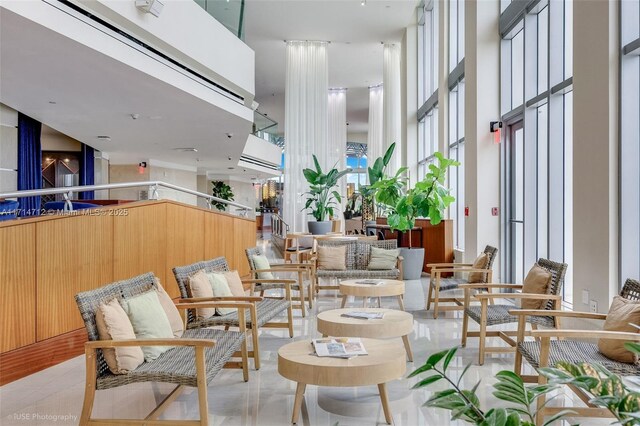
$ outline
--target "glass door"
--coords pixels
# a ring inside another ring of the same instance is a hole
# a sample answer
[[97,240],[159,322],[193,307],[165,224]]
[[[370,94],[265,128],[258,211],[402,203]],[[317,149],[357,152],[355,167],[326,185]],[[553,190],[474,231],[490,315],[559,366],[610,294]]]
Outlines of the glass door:
[[524,256],[525,240],[525,214],[525,177],[524,132],[523,121],[521,120],[507,126],[506,154],[507,164],[506,170],[507,174],[507,230],[506,248],[507,260],[506,264],[507,282],[512,283],[522,283],[525,273]]

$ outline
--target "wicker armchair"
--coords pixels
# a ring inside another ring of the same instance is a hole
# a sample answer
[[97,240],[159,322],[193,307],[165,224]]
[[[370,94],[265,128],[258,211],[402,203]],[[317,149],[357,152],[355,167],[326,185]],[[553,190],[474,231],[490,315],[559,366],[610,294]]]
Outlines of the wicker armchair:
[[[246,310],[244,321],[247,328],[251,330],[252,338],[252,351],[248,351],[248,356],[254,359],[254,366],[257,371],[260,367],[259,338],[259,327],[282,328],[288,328],[290,337],[293,337],[293,326],[291,306],[290,288],[296,282],[292,280],[277,280],[276,282],[286,288],[286,297],[282,299],[247,297],[214,298],[215,300],[242,301],[251,304],[251,308]],[[187,266],[174,267],[173,272],[181,294],[181,303],[191,303],[204,300],[201,298],[193,299],[188,283],[189,277],[201,270],[208,272],[219,272],[230,271],[225,257],[219,257],[214,259],[195,263]],[[234,327],[240,327],[240,319],[237,311],[226,315],[215,315],[203,320],[196,320],[196,313],[194,309],[187,309],[186,329],[192,329],[217,326]],[[287,311],[288,322],[273,322],[271,321],[285,311]],[[243,284],[255,285],[255,280],[244,279]]]
[[[183,391],[185,386],[198,387],[200,419],[196,421],[184,421],[168,420],[166,424],[208,425],[207,386],[224,366],[239,367],[243,369],[244,379],[248,381],[247,358],[247,350],[245,338],[246,327],[243,320],[240,325],[240,332],[208,329],[186,330],[181,338],[157,339],[99,340],[95,317],[100,305],[116,298],[124,299],[138,295],[156,287],[154,274],[148,273],[133,278],[113,283],[94,290],[78,293],[75,298],[87,331],[89,341],[85,344],[86,364],[86,382],[83,406],[79,424],[83,425],[93,422],[103,424],[118,422],[124,424],[152,424],[165,423],[156,420],[176,397]],[[171,383],[178,385],[144,420],[138,419],[90,419],[96,391],[125,385],[133,383],[149,381]],[[102,353],[103,348],[125,347],[126,346],[175,346],[152,362],[144,362],[134,370],[126,374],[112,374],[107,365]],[[224,307],[237,308],[240,317],[244,318],[244,311],[250,307],[247,303],[209,302],[202,302],[197,307]],[[240,349],[242,362],[232,362],[231,357],[237,357]],[[178,303],[178,310],[193,306]]]
[[[472,295],[473,291],[488,289],[501,289],[522,290],[523,286],[519,284],[463,284],[459,286],[465,290],[463,326],[461,346],[465,347],[468,337],[479,337],[479,364],[483,365],[486,352],[515,352],[516,342],[511,336],[516,336],[516,331],[488,331],[487,326],[506,324],[518,322],[518,317],[510,314],[515,306],[502,304],[489,306],[489,302],[497,298],[504,298],[538,300],[546,301],[543,311],[560,310],[561,304],[561,292],[567,265],[540,258],[536,263],[551,273],[551,280],[547,294],[506,293],[483,293]],[[534,329],[539,325],[553,328],[557,326],[555,316],[534,316],[527,319]],[[486,347],[486,337],[499,337],[511,347]],[[468,332],[468,324],[470,318],[480,325],[480,331]],[[481,305],[471,305],[471,299],[479,300]]]
[[[488,283],[492,281],[492,269],[493,263],[497,255],[498,249],[494,247],[487,245],[483,252],[487,255],[488,259],[487,267],[484,269],[474,269],[473,264],[447,263],[429,264],[426,266],[430,268],[430,279],[429,290],[425,309],[429,310],[432,302],[434,305],[433,317],[437,319],[440,310],[446,311],[463,309],[463,300],[454,297],[440,298],[440,292],[445,291],[457,290],[461,284],[474,284],[463,278],[442,278],[442,273],[462,273],[467,274],[475,272],[485,272],[480,283]],[[442,302],[454,303],[454,305],[440,306]]]
[[[312,291],[309,287],[313,285],[314,264],[310,263],[283,263],[271,264],[269,269],[257,269],[253,257],[257,255],[265,255],[259,247],[245,249],[246,255],[255,284],[253,291],[259,292],[262,297],[265,290],[284,288],[281,282],[269,282],[266,280],[259,279],[259,273],[264,273],[268,272],[296,274],[297,279],[291,286],[291,290],[296,291],[299,296],[292,296],[291,300],[300,302],[291,304],[293,309],[300,309],[303,317],[306,317],[306,312],[305,301],[308,300],[309,308],[313,309],[313,302]],[[308,284],[304,281],[305,274],[308,279]]]
[[[527,382],[545,383],[546,379],[542,376],[536,375],[521,375],[523,356],[534,369],[556,365],[560,361],[565,361],[573,363],[584,363],[599,364],[613,373],[623,376],[640,376],[640,365],[620,362],[608,358],[599,352],[597,344],[578,340],[588,338],[592,339],[601,338],[640,342],[640,333],[633,333],[586,330],[545,330],[531,332],[531,336],[535,337],[536,341],[525,341],[525,325],[528,317],[541,315],[541,312],[526,310],[514,310],[510,313],[518,318],[518,326],[517,349],[514,367],[514,372],[520,375]],[[545,416],[550,416],[567,409],[576,413],[571,417],[612,417],[611,412],[605,409],[597,407],[590,402],[590,397],[579,388],[571,387],[578,397],[585,403],[586,407],[554,407],[546,406],[538,412],[536,423],[540,426],[544,421]],[[565,318],[577,318],[595,320],[606,320],[607,314],[555,310],[544,312],[545,317],[551,315],[556,319]],[[636,301],[640,300],[640,282],[628,278],[620,293],[623,298]],[[538,401],[539,407],[546,402],[542,396]],[[552,337],[558,339],[552,341]]]

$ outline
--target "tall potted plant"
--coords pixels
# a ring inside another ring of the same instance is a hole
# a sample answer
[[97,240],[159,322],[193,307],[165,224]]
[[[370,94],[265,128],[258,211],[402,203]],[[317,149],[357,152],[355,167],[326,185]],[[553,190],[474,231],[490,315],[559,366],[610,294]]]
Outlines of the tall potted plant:
[[[369,226],[375,227],[376,223],[375,201],[376,189],[374,186],[377,182],[388,177],[386,174],[386,170],[395,149],[396,144],[394,141],[383,156],[376,159],[368,169],[369,184],[367,185],[361,186],[360,191],[363,198],[362,206],[363,212],[363,219],[367,234]],[[365,215],[365,206],[367,205],[371,216]]]
[[331,224],[328,218],[334,215],[334,208],[337,204],[342,202],[342,196],[333,188],[337,187],[338,180],[349,172],[352,169],[346,169],[342,171],[338,171],[335,166],[325,174],[322,169],[318,161],[317,157],[313,155],[315,170],[307,168],[302,171],[311,188],[307,193],[307,200],[303,210],[309,210],[311,215],[315,218],[315,222],[312,221],[308,222],[309,232],[315,235],[321,235],[326,234],[331,231]]
[[406,168],[401,168],[393,177],[381,179],[373,185],[377,202],[383,205],[388,213],[387,221],[392,231],[409,232],[409,248],[401,248],[401,254],[404,258],[404,279],[420,279],[424,259],[424,248],[411,248],[411,230],[414,229],[416,217],[428,217],[432,225],[436,225],[441,222],[444,211],[455,199],[444,184],[448,167],[460,165],[457,161],[444,158],[441,153],[435,152],[437,163],[429,165],[429,171],[423,179],[415,184],[414,188],[407,190]]

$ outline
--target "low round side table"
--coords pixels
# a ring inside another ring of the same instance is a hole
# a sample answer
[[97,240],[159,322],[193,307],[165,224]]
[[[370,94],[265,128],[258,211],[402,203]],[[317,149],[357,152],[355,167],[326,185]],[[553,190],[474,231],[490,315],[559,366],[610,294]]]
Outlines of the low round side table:
[[378,305],[380,305],[380,297],[391,296],[396,296],[401,310],[404,310],[403,296],[405,292],[405,286],[403,281],[387,279],[374,280],[382,283],[377,285],[371,284],[357,284],[364,279],[342,280],[339,285],[339,292],[343,295],[341,308],[344,308],[347,301],[347,296],[363,297],[363,307],[367,307],[367,299],[370,297],[378,298]]
[[[325,336],[338,336],[383,339],[397,338],[401,336],[405,348],[408,360],[413,363],[413,355],[408,336],[413,330],[414,320],[412,314],[402,311],[392,309],[376,308],[349,308],[345,309],[338,309],[321,312],[317,316],[317,326],[318,332]],[[361,319],[342,316],[343,314],[354,311],[358,311],[372,313],[384,313],[383,319]]]
[[377,385],[379,391],[386,422],[392,425],[392,417],[389,405],[386,386],[387,382],[401,378],[406,372],[405,349],[396,341],[369,339],[364,338],[362,342],[369,355],[346,359],[327,357],[318,357],[313,352],[313,347],[310,340],[297,341],[282,346],[278,352],[278,371],[280,375],[297,383],[292,418],[292,424],[297,422],[305,390],[307,385],[338,387],[353,387]]

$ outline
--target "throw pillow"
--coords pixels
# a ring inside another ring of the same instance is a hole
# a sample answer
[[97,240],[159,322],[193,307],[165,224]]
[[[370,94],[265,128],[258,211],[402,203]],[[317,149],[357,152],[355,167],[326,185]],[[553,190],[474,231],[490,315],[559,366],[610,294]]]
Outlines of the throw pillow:
[[[266,256],[262,255],[254,255],[252,257],[255,269],[270,269],[271,267],[270,263]],[[274,280],[274,275],[270,272],[259,272],[257,278],[267,280]]]
[[371,254],[368,266],[368,270],[392,270],[396,267],[397,259],[399,255],[400,251],[399,249],[384,249],[371,246]]
[[[213,293],[211,285],[205,270],[201,270],[189,277],[189,286],[192,297],[196,298],[200,297],[209,298],[213,297]],[[215,308],[198,308],[196,311],[196,316],[197,320],[203,320],[215,315]]]
[[[122,300],[121,304],[131,322],[136,338],[140,339],[155,338],[174,338],[172,329],[166,314],[160,303],[157,293],[155,289],[136,296]],[[145,361],[150,362],[156,359],[163,353],[172,348],[171,346],[143,346],[142,350],[144,354]]]
[[241,279],[239,274],[237,270],[231,271],[225,271],[224,275],[231,291],[234,297],[244,297],[246,296],[244,287]]
[[[483,252],[477,257],[473,263],[472,268],[477,269],[486,269],[489,264],[489,256]],[[467,283],[484,283],[486,279],[486,273],[478,272],[471,272],[468,276]]]
[[[127,315],[116,298],[104,304],[101,304],[96,312],[96,326],[100,340],[116,340],[135,339],[136,337],[131,323]],[[102,349],[103,356],[110,370],[114,374],[124,374],[135,369],[144,362],[144,355],[141,347],[120,347],[118,348],[106,348]]]
[[318,269],[325,270],[346,270],[346,246],[318,246]]
[[170,296],[166,292],[163,288],[158,278],[153,278],[157,286],[158,297],[161,304],[170,322],[174,337],[181,337],[184,332],[184,324],[183,319],[181,315]]
[[[619,296],[615,296],[606,319],[603,330],[607,331],[630,332],[639,332],[636,328],[628,324],[630,323],[640,325],[640,301],[632,301]],[[639,359],[637,355],[627,350],[624,346],[625,340],[599,339],[598,344],[599,351],[610,359],[626,363],[637,363]]]
[[[212,289],[213,297],[232,297],[233,295],[228,285],[225,277],[223,273],[212,272],[214,273],[207,273],[208,278]],[[220,315],[227,315],[237,310],[233,308],[226,308],[216,307],[216,313]]]
[[[550,272],[536,263],[531,269],[524,280],[522,292],[529,294],[547,294],[549,290],[549,285],[551,281],[552,275]],[[545,300],[540,300],[522,299],[521,306],[522,309],[542,309],[547,301]]]

